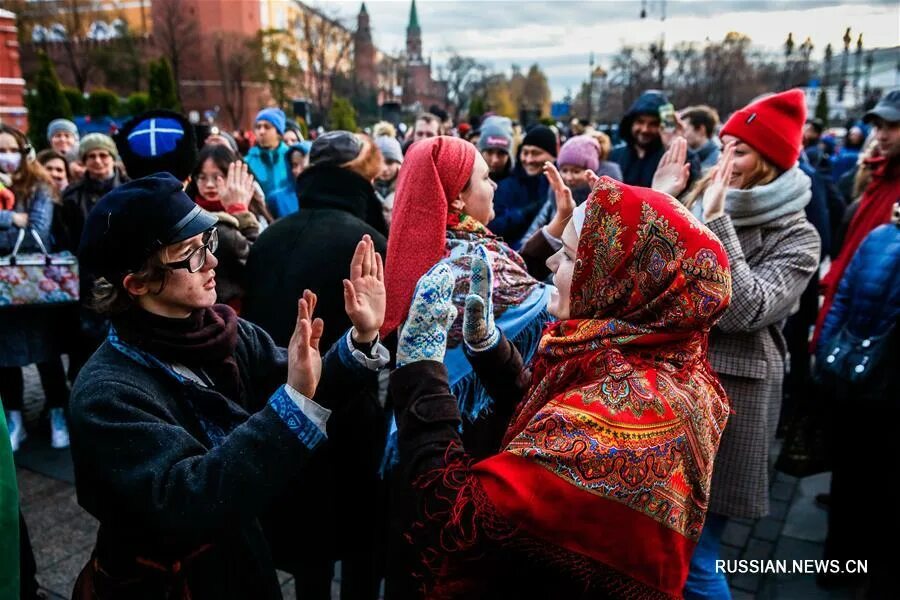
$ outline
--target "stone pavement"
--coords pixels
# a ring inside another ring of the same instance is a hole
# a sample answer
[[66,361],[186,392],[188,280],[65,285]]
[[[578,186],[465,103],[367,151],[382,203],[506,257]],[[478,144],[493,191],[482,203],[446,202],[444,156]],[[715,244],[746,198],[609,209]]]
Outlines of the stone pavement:
[[[18,474],[22,508],[31,535],[38,568],[38,579],[50,598],[69,598],[77,574],[88,558],[97,528],[96,521],[76,504],[74,486],[19,467]],[[826,529],[826,512],[814,504],[815,494],[828,491],[830,474],[825,474],[799,480],[777,472],[772,483],[772,514],[758,521],[734,520],[726,526],[722,559],[821,559]],[[780,574],[754,575],[737,573],[729,578],[735,600],[760,599],[809,600],[848,600],[854,597],[850,592],[827,592],[816,588],[814,575]],[[27,444],[48,443],[44,425],[36,419],[42,403],[42,395],[34,367],[26,370],[26,417],[31,438]],[[288,574],[280,573],[286,599],[295,599],[293,580]],[[333,588],[333,598],[338,598],[339,582],[336,578]]]

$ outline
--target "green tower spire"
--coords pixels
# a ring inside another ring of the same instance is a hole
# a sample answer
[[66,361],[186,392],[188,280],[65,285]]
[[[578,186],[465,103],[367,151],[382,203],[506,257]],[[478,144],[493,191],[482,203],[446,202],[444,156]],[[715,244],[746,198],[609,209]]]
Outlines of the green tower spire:
[[417,13],[415,0],[412,0],[408,29],[419,29],[419,25]]

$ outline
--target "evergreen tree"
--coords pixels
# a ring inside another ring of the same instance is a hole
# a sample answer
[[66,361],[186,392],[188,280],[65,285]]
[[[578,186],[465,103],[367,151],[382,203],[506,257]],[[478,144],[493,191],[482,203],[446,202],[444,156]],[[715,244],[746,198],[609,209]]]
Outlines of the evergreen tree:
[[134,92],[128,96],[126,103],[126,112],[133,117],[149,109],[150,104],[149,95],[144,92]]
[[823,124],[827,125],[829,121],[829,109],[826,88],[819,89],[820,90],[815,111],[815,116],[822,121]]
[[62,91],[69,103],[73,115],[84,115],[86,112],[86,100],[83,94],[76,88],[67,86],[63,86]]
[[29,137],[35,149],[42,149],[50,146],[46,136],[47,127],[52,120],[59,118],[71,119],[73,115],[68,101],[62,90],[58,77],[49,58],[45,52],[39,52],[39,68],[35,76],[32,89],[26,97],[26,103],[29,113]]
[[354,132],[357,130],[356,117],[356,112],[349,100],[339,96],[334,96],[328,118],[331,130],[344,130]]
[[151,61],[149,67],[149,108],[154,109],[167,109],[181,112],[181,107],[177,95],[177,89],[171,66],[168,60],[163,57],[156,61]]
[[91,93],[87,101],[87,110],[89,115],[93,118],[111,117],[118,115],[119,105],[119,100],[117,95],[108,89],[98,88]]

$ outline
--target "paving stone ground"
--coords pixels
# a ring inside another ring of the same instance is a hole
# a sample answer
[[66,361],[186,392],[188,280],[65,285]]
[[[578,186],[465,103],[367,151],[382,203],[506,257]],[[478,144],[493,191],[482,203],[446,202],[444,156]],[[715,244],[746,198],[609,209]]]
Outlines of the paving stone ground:
[[[38,567],[38,579],[50,598],[69,598],[76,577],[90,554],[97,528],[97,522],[77,505],[74,488],[71,484],[44,476],[24,468],[18,468],[17,472],[23,513],[29,527]],[[826,531],[826,512],[815,504],[815,494],[828,491],[830,473],[799,480],[776,472],[772,482],[772,510],[770,516],[754,521],[736,519],[729,522],[724,533],[722,559],[784,559],[788,560],[821,559]],[[772,600],[849,600],[855,597],[850,591],[830,592],[819,589],[815,583],[815,575],[781,574],[734,574],[729,580],[735,600],[761,599]],[[36,434],[31,443],[40,443],[42,423],[37,419],[43,400],[35,369],[26,369],[26,417],[28,429]],[[286,599],[295,599],[293,579],[287,573],[279,573]],[[338,599],[339,581],[336,577],[332,597]]]

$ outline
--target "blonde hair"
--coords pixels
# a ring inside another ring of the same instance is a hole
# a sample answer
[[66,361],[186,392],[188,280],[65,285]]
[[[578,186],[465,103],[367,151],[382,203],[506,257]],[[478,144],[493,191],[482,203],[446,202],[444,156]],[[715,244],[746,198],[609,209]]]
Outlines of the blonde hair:
[[610,137],[602,131],[592,130],[589,133],[598,143],[600,147],[599,158],[600,162],[607,160],[612,148],[612,145]]
[[[741,189],[749,189],[761,185],[767,184],[775,180],[782,173],[779,169],[767,160],[751,146],[747,145],[756,159],[756,163],[751,171],[746,176],[742,185]],[[711,170],[695,184],[687,196],[684,203],[690,210],[701,197],[711,182],[713,171]]]
[[386,121],[380,121],[373,126],[373,137],[387,137],[396,138],[397,134],[394,125]]
[[369,137],[363,134],[355,134],[362,143],[363,147],[356,158],[340,166],[358,174],[369,181],[375,179],[382,170],[384,160],[381,152],[377,146]]

